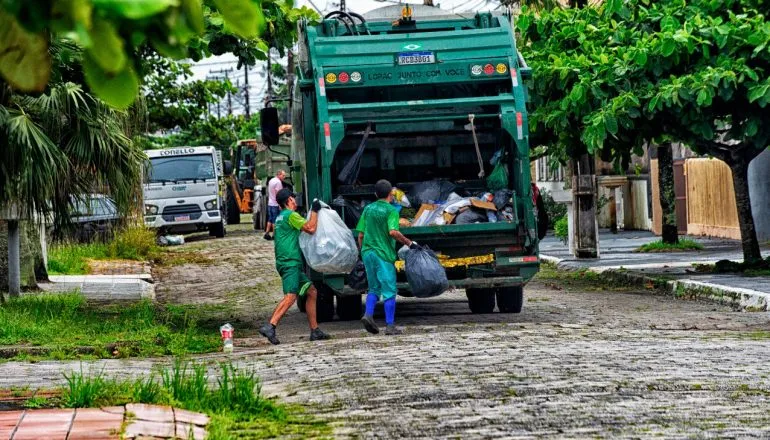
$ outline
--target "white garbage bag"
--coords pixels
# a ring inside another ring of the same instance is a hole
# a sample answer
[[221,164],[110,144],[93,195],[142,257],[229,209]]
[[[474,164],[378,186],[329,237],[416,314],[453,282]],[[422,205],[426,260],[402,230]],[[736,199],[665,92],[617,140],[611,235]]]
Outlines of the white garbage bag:
[[[315,234],[300,233],[299,241],[300,247],[308,265],[315,271],[326,274],[349,274],[358,260],[358,247],[351,231],[336,212],[323,202],[322,207],[318,214],[318,222]],[[308,220],[311,214],[308,213]]]

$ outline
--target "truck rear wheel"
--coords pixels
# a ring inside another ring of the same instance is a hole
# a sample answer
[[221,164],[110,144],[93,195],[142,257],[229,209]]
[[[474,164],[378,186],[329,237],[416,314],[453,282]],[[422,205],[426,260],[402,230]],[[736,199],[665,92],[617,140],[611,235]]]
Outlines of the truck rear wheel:
[[336,299],[337,304],[336,309],[338,317],[342,321],[351,321],[360,319],[363,315],[362,302],[362,295],[350,295],[348,296],[338,296]]
[[471,312],[475,314],[486,314],[493,313],[495,305],[495,289],[466,289],[466,294]]
[[227,186],[226,194],[227,218],[227,224],[240,224],[240,209],[237,202],[235,195],[231,187]]
[[502,313],[521,313],[523,306],[523,286],[513,286],[511,287],[507,287],[499,288],[496,293],[498,310]]
[[316,287],[318,294],[316,305],[317,317],[318,322],[328,322],[332,321],[335,313],[334,300],[334,291],[330,288],[324,285]]

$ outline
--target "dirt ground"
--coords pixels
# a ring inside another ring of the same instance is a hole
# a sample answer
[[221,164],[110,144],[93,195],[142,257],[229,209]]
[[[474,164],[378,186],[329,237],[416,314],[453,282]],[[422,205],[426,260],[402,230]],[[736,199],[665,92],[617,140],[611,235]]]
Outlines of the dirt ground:
[[[294,308],[277,329],[282,345],[270,346],[254,332],[282,296],[273,264],[273,247],[245,225],[230,229],[226,239],[191,236],[179,250],[207,256],[201,262],[157,269],[156,276],[158,301],[181,304],[209,304],[220,315],[212,319],[236,321],[236,351],[232,358],[239,366],[253,368],[262,378],[264,392],[285,402],[301,404],[334,424],[339,438],[770,438],[770,316],[766,313],[740,313],[721,306],[654,295],[642,286],[605,286],[552,273],[533,281],[525,291],[525,308],[522,314],[471,315],[462,291],[451,292],[429,300],[399,299],[396,321],[407,329],[403,337],[369,336],[357,322],[329,322],[321,326],[335,337],[330,341],[309,343],[305,317]],[[82,368],[80,363],[43,362],[33,365],[14,363],[0,365],[0,387],[31,382],[41,386],[60,381],[61,370]],[[88,364],[109,374],[141,375],[159,360],[108,361]],[[209,355],[203,359],[221,359],[223,355]]]

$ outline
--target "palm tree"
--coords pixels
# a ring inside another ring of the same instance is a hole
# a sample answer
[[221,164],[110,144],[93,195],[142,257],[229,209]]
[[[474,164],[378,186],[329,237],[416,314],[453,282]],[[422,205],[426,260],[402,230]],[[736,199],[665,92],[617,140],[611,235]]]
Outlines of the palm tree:
[[[141,165],[145,155],[129,138],[132,129],[136,124],[136,110],[120,111],[111,108],[92,95],[80,85],[71,81],[82,77],[77,60],[79,49],[65,43],[52,44],[52,52],[55,68],[47,90],[42,95],[34,96],[14,93],[7,85],[0,82],[0,139],[7,139],[0,149],[0,205],[17,207],[23,217],[52,216],[58,227],[68,224],[72,197],[93,192],[95,188],[107,188],[121,210],[126,213],[137,197],[141,181]],[[18,222],[9,222],[9,239],[17,226]],[[18,288],[11,286],[12,295]]]

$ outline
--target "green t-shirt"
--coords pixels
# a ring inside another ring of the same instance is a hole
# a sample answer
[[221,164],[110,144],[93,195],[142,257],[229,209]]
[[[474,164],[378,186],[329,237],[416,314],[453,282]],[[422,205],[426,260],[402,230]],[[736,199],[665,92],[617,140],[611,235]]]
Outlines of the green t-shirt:
[[289,209],[284,209],[277,217],[275,223],[275,253],[276,267],[298,266],[302,265],[302,258],[298,240],[302,228],[307,221],[299,214]]
[[395,262],[397,258],[395,247],[395,240],[389,236],[389,232],[393,230],[399,230],[399,215],[395,208],[390,204],[383,200],[379,200],[374,203],[367,205],[363,212],[357,225],[356,230],[364,234],[361,252],[364,253],[371,250],[376,252],[379,257],[388,262]]

